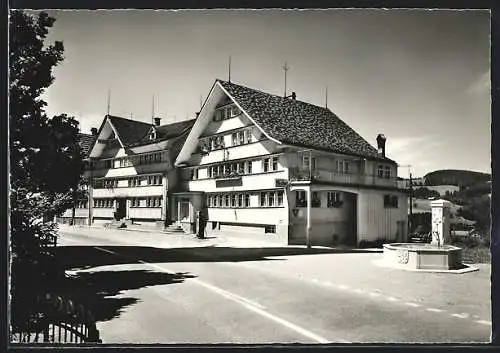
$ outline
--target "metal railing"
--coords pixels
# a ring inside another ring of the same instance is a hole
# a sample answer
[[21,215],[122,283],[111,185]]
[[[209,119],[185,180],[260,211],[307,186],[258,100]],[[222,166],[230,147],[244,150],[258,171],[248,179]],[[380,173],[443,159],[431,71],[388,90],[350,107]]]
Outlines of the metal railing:
[[289,181],[315,181],[334,182],[348,184],[352,184],[373,185],[380,186],[397,187],[397,182],[396,178],[381,178],[376,175],[363,174],[359,173],[341,173],[328,170],[315,169],[310,171],[307,169],[296,167],[291,167],[289,170]]
[[33,307],[29,309],[30,313],[29,318],[23,322],[13,322],[11,326],[10,341],[12,343],[100,343],[99,332],[96,327],[95,320],[91,312],[82,305],[76,303],[71,299],[64,298],[63,296],[50,293],[38,296]]

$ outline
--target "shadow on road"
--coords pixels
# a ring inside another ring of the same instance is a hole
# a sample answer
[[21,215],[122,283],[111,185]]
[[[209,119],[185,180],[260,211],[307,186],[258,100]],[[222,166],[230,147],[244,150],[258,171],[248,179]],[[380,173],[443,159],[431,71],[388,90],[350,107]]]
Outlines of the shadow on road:
[[275,259],[281,256],[327,254],[358,253],[374,253],[374,251],[359,249],[304,248],[284,247],[245,248],[219,247],[210,246],[202,247],[162,248],[135,246],[103,246],[98,248],[91,246],[63,246],[55,248],[56,261],[65,269],[85,269],[99,266],[140,263],[139,261],[151,263],[186,262],[231,262],[254,261],[278,261],[287,259]]
[[63,293],[77,302],[82,303],[91,310],[96,321],[107,321],[119,316],[125,308],[138,302],[138,298],[128,297],[121,297],[124,291],[138,289],[151,286],[182,283],[186,278],[193,278],[196,276],[186,273],[171,273],[157,272],[142,270],[132,270],[128,271],[110,271],[80,272],[65,279],[57,284],[57,289],[59,293]]

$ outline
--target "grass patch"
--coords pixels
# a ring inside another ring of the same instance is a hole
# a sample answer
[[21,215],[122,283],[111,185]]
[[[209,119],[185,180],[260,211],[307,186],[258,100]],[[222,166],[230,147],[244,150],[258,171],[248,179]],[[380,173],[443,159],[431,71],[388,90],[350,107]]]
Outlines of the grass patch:
[[491,253],[489,247],[483,246],[476,247],[462,247],[462,259],[464,263],[491,263]]

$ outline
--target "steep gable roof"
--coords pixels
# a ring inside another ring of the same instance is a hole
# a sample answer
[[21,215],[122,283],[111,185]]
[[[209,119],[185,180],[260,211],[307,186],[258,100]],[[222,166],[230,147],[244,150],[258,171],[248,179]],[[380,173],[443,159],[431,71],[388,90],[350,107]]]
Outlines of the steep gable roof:
[[115,116],[108,115],[107,117],[115,129],[118,136],[120,140],[124,146],[122,147],[127,147],[137,142],[146,136],[151,128],[151,124]]
[[222,80],[216,80],[222,87],[267,135],[281,143],[309,148],[359,156],[367,158],[377,159],[395,163],[394,161],[380,155],[377,150],[330,110],[301,101],[270,94]]
[[155,142],[162,141],[177,137],[183,134],[191,129],[196,119],[191,119],[178,122],[156,126],[149,125],[148,132],[140,139],[132,145],[140,145],[149,143],[154,142],[149,139],[150,132],[154,128],[156,131],[156,137]]
[[88,134],[78,133],[77,136],[77,140],[82,150],[82,152],[85,158],[87,158],[93,145],[97,138],[97,136],[92,135]]

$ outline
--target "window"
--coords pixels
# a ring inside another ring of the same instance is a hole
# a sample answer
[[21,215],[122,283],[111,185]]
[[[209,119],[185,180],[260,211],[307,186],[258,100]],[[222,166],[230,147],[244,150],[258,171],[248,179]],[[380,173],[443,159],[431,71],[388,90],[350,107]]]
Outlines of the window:
[[268,172],[269,170],[269,165],[270,161],[269,158],[267,158],[263,160],[263,170],[264,172]]
[[276,226],[274,225],[266,225],[265,228],[265,233],[276,233]]
[[249,194],[245,194],[245,207],[250,207],[250,196]]
[[384,178],[390,178],[391,176],[391,171],[389,166],[385,166],[384,171]]
[[381,165],[379,165],[377,169],[377,176],[381,178],[384,176],[384,167]]
[[199,177],[199,170],[198,168],[194,168],[193,171],[192,179],[195,180],[197,180]]
[[251,174],[252,172],[252,161],[247,161],[246,164],[246,172],[247,174]]
[[341,207],[343,203],[340,198],[340,193],[338,192],[328,192],[327,195],[327,207],[332,208],[337,208]]
[[140,207],[140,199],[136,198],[132,198],[131,201],[131,207],[137,208],[135,207]]
[[345,160],[337,160],[336,163],[336,169],[338,173],[349,173],[350,168],[350,164],[349,161]]
[[231,197],[231,207],[234,207],[232,208],[236,207],[236,194],[232,194]]
[[303,161],[302,166],[302,168],[305,169],[309,169],[310,165],[309,164],[309,156],[303,156],[302,163]]
[[225,207],[229,207],[230,205],[230,194],[229,196],[228,194],[224,196],[225,201],[224,205]]
[[[259,193],[259,203],[260,207],[270,207],[283,206],[283,191],[272,191],[268,192],[263,192]],[[248,205],[249,203],[249,198],[248,200]]]
[[240,114],[240,112],[238,108],[235,105],[230,108],[231,110],[231,116],[234,117]]
[[312,192],[311,199],[311,207],[316,208],[320,208],[321,206],[321,200],[319,192]]
[[242,131],[238,132],[238,141],[240,145],[245,144],[245,131]]
[[245,138],[246,142],[247,143],[251,143],[253,138],[252,131],[250,130],[245,130],[244,132],[246,136]]
[[283,206],[284,196],[284,192],[282,191],[278,191],[277,205],[279,206]]
[[273,157],[272,160],[272,170],[274,171],[278,170],[278,157]]
[[302,191],[296,191],[296,207],[306,207],[307,203],[306,194],[306,192],[301,190]]
[[384,208],[398,208],[398,197],[394,195],[384,195]]
[[268,195],[268,199],[267,206],[272,207],[275,205],[275,194],[274,192],[270,192]]
[[238,164],[238,168],[237,172],[240,174],[245,174],[245,162],[239,162]]

